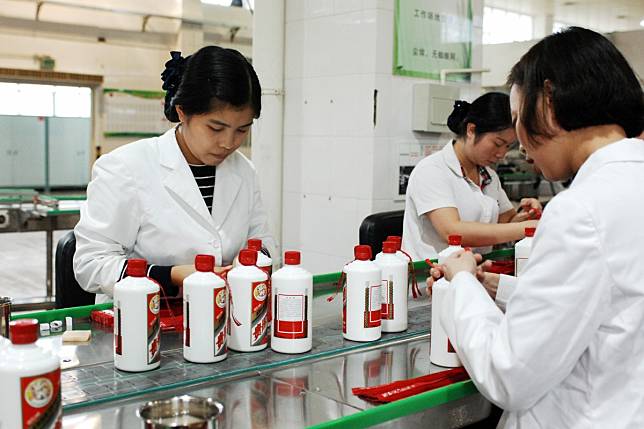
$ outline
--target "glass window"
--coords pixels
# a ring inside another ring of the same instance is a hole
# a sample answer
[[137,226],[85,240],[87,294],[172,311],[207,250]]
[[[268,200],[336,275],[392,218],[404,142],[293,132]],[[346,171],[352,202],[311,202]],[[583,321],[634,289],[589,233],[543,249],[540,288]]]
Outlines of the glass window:
[[497,8],[485,7],[483,19],[483,44],[509,43],[513,42],[531,40],[533,33],[533,16],[513,12]]
[[87,87],[56,86],[54,94],[54,114],[58,117],[76,117],[89,118],[91,115],[91,89]]
[[54,87],[51,85],[27,84],[18,84],[18,92],[19,94],[16,100],[16,110],[18,115],[27,116],[53,116],[53,93]]
[[18,85],[14,83],[0,82],[0,115],[17,115],[17,105],[19,97]]
[[91,88],[84,87],[59,86],[39,84],[23,84],[7,82],[0,82],[0,115],[39,116],[78,117],[87,118],[91,117],[92,93]]

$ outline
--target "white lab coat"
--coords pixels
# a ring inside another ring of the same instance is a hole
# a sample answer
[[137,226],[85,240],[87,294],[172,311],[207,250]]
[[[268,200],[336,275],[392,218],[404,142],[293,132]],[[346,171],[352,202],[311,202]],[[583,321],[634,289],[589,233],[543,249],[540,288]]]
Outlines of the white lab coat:
[[581,167],[569,189],[556,196],[546,208],[537,230],[531,256],[508,302],[504,316],[472,274],[463,272],[456,275],[441,314],[441,320],[464,365],[481,393],[506,411],[501,422],[501,428],[644,428],[644,229],[641,222],[644,209],[644,141],[637,139],[625,139],[594,152]]
[[249,238],[260,238],[276,260],[275,242],[269,231],[266,212],[263,206],[255,170],[251,162],[239,152],[232,153],[217,167],[212,213],[209,212],[186,160],[178,146],[174,128],[159,137],[141,140],[121,147],[96,160],[87,190],[87,202],[81,209],[80,220],[75,229],[76,245],[74,268],[76,278],[83,289],[97,294],[97,303],[111,300],[114,283],[118,280],[126,258],[141,258],[158,265],[193,264],[195,255],[202,253],[215,255],[216,265],[229,265]]

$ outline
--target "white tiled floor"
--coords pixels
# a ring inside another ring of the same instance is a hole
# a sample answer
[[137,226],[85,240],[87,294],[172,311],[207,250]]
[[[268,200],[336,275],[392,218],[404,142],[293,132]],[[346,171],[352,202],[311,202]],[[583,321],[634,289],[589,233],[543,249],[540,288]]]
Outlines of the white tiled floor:
[[[45,232],[28,232],[26,233],[0,233],[0,296],[8,296],[12,298],[41,297],[46,296],[46,239]],[[54,253],[59,238],[68,231],[54,231]]]

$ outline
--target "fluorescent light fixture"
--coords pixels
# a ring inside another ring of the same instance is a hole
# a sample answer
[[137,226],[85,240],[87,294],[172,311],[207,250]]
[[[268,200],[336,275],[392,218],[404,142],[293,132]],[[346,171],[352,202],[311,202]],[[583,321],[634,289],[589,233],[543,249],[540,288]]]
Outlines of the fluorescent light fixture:
[[644,19],[640,21],[639,25],[643,27],[644,27]]

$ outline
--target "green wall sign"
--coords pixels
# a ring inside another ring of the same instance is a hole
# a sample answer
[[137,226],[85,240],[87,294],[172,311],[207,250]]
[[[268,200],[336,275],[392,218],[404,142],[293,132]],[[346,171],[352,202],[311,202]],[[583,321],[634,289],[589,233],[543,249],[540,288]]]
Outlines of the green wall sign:
[[[441,69],[470,68],[472,59],[472,7],[471,0],[454,0],[450,2],[438,2],[430,0],[395,0],[394,63],[393,73],[396,75],[425,78],[439,80]],[[469,82],[469,74],[449,74],[446,80],[461,82]]]

